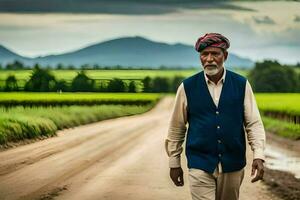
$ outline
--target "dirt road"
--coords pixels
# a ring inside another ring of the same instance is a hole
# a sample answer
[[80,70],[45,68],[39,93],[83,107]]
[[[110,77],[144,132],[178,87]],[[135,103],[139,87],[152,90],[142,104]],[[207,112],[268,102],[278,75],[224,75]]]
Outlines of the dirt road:
[[[59,136],[16,148],[0,152],[0,199],[10,200],[15,199],[40,199],[109,200],[186,200],[190,199],[188,184],[187,173],[185,173],[185,186],[178,188],[173,185],[169,178],[168,160],[164,148],[164,139],[167,133],[168,123],[173,104],[173,99],[169,97],[164,99],[150,112],[140,115],[109,120],[58,132]],[[250,172],[247,167],[245,179],[241,191],[241,200],[250,200],[254,199],[259,200],[277,199],[271,196],[262,183],[250,184]],[[186,171],[185,159],[183,161],[184,170]]]

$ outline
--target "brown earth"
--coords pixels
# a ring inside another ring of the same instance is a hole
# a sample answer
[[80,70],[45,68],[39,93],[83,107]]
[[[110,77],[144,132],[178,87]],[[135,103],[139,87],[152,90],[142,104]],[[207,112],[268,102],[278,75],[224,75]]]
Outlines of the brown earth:
[[[295,178],[294,174],[277,170],[274,170],[266,168],[264,178],[264,184],[266,184],[271,192],[281,198],[287,200],[300,200],[300,179]],[[287,151],[285,155],[287,155],[291,153],[296,157],[300,157],[300,140],[293,140],[281,137],[271,133],[267,133],[267,143],[273,146],[279,146]]]
[[[171,112],[173,105],[173,100],[170,96],[162,100],[153,110],[144,114],[108,120],[58,132],[58,137],[51,138],[0,152],[0,199],[10,200],[17,199],[39,199],[106,200],[170,200],[185,200],[190,199],[185,158],[183,162],[185,174],[185,186],[179,188],[173,185],[169,177],[168,159],[164,149],[164,140],[166,136]],[[250,183],[250,175],[251,155],[248,150],[248,163],[244,180],[241,190],[241,200],[275,200],[279,199],[270,193],[262,182]]]

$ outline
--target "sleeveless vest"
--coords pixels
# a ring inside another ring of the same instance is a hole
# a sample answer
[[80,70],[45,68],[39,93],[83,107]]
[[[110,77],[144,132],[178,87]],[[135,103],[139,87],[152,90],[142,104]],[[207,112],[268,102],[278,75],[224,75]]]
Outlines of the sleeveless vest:
[[188,163],[188,168],[195,168],[203,170],[209,173],[213,173],[218,163],[221,162],[223,172],[232,172],[242,169],[246,164],[246,158],[245,154],[246,148],[245,135],[243,123],[244,121],[244,102],[246,79],[243,77],[226,69],[226,74],[219,101],[218,107],[216,107],[209,92],[203,71],[196,74],[188,78],[183,81],[185,91],[187,99],[187,113],[188,127],[186,143],[186,155]]

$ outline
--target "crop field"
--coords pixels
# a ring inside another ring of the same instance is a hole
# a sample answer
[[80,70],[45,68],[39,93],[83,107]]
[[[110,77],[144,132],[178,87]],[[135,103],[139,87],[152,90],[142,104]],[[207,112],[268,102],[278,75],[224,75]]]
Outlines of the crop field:
[[9,107],[18,105],[23,106],[45,106],[68,105],[95,105],[110,104],[133,105],[144,105],[155,102],[159,99],[161,95],[157,93],[85,93],[50,93],[46,93],[38,92],[40,93],[26,92],[0,92],[0,106]]
[[258,106],[263,117],[264,124],[266,129],[279,135],[290,138],[295,139],[300,139],[300,93],[259,93],[255,94]]
[[297,123],[300,123],[299,121],[300,113],[300,93],[259,93],[255,95],[258,103],[259,108],[262,112],[267,113],[277,113],[279,118],[280,116],[285,117],[291,116],[291,121],[292,121],[297,118]]

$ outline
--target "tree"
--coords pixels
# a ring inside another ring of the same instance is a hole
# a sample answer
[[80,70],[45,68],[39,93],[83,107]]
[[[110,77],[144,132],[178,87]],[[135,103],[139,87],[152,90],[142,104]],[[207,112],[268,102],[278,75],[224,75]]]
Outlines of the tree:
[[295,70],[292,68],[288,66],[284,66],[280,65],[277,61],[273,61],[267,60],[265,61],[256,63],[254,68],[250,71],[249,78],[252,84],[253,90],[256,92],[296,92],[298,89],[299,85],[298,80],[298,76]]
[[128,88],[128,92],[130,92],[135,93],[137,88],[136,87],[135,81],[130,81]]
[[6,80],[5,83],[4,91],[18,91],[18,88],[17,81],[14,75],[9,75]]
[[147,76],[142,80],[143,86],[143,92],[152,92],[152,79],[148,76]]
[[78,72],[77,76],[72,80],[72,84],[71,85],[72,91],[77,92],[82,92],[93,91],[94,89],[94,87],[95,81],[91,79],[87,76],[83,70],[79,72]]
[[177,90],[177,89],[182,82],[184,78],[183,76],[175,76],[172,81],[171,86],[171,90],[172,92],[176,92]]
[[35,64],[34,68],[29,80],[25,83],[24,91],[44,92],[55,91],[56,82],[55,78],[50,72],[48,69],[41,69],[38,64]]
[[60,64],[57,64],[56,68],[57,70],[61,70],[64,69],[64,65],[62,63],[58,63]]
[[17,60],[16,59],[13,63],[9,63],[6,65],[6,69],[9,70],[17,70],[24,69],[24,67],[23,63]]
[[115,78],[111,80],[110,79],[107,90],[110,92],[125,92],[125,84],[122,80],[118,78]]
[[152,91],[155,92],[168,92],[170,91],[170,87],[169,80],[166,78],[161,77],[158,77],[154,78],[153,82],[153,86]]
[[57,91],[65,91],[63,92],[68,91],[69,91],[69,89],[65,80],[61,80],[57,81],[55,89]]

